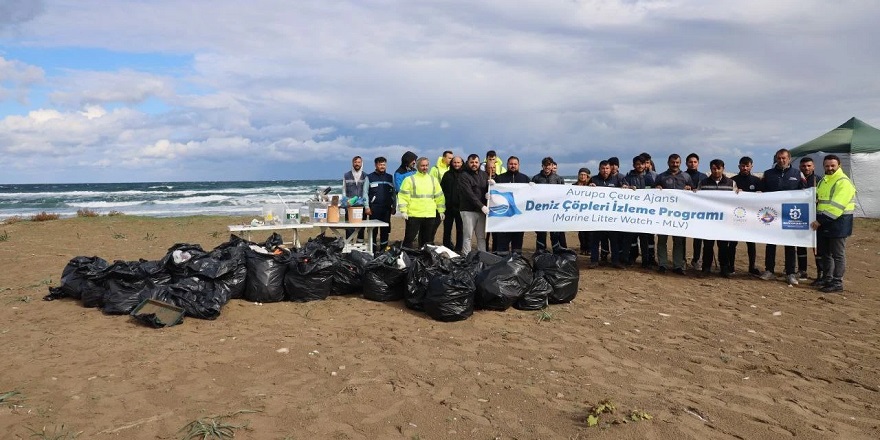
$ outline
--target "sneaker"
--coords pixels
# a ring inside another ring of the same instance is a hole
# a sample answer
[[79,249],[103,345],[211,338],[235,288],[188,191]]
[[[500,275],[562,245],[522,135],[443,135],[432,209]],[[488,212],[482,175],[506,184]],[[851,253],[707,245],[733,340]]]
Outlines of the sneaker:
[[702,264],[696,260],[692,260],[690,264],[690,268],[696,271],[702,270]]
[[771,272],[769,271],[765,271],[759,275],[759,278],[763,280],[771,280],[775,279],[775,275]]
[[798,279],[801,280],[807,280],[808,278],[808,276],[807,271],[800,271],[798,274]]
[[724,278],[731,278],[734,274],[735,276],[735,272],[731,272],[722,270],[720,273],[720,276]]
[[684,269],[680,268],[675,268],[671,271],[675,274],[682,275],[682,276],[686,275]]
[[594,269],[598,268],[599,265],[598,262],[594,262],[590,261],[592,262],[588,263],[588,269]]
[[796,274],[790,274],[786,276],[787,283],[793,286],[799,284],[798,277]]
[[748,273],[754,276],[759,277],[761,276],[761,273],[758,269],[754,268],[750,268],[748,271]]
[[825,286],[820,289],[819,288],[820,292],[825,293],[840,292],[844,290],[843,287],[842,283],[832,283]]
[[657,270],[657,272],[662,274],[666,272],[667,270],[668,269],[664,266],[659,266]]
[[821,278],[818,278],[814,281],[809,285],[813,287],[821,288],[825,287],[830,284],[830,281]]
[[611,266],[612,268],[617,269],[626,269],[626,266],[620,263],[613,263]]

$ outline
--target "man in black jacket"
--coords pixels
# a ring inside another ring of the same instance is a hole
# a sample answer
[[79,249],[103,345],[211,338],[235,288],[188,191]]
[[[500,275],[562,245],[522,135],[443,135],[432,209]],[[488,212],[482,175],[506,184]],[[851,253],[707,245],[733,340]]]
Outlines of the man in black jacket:
[[[800,159],[799,166],[806,188],[812,188],[816,187],[821,179],[815,172],[815,164],[812,158],[807,156]],[[797,247],[797,254],[798,276],[799,280],[808,280],[807,268],[808,264],[808,249],[804,247]],[[820,266],[820,259],[814,248],[814,257],[818,273],[816,279],[823,279]]]
[[481,169],[479,156],[475,154],[470,154],[467,160],[466,168],[462,171],[459,182],[460,196],[460,214],[462,218],[463,230],[463,240],[461,253],[467,255],[471,250],[472,235],[476,234],[477,240],[477,250],[486,251],[486,238],[485,233],[486,223],[486,217],[488,213],[487,201],[485,197],[488,192],[488,174]]
[[[761,180],[764,192],[786,191],[804,189],[805,185],[799,170],[791,166],[791,157],[788,149],[779,149],[774,156],[775,167],[765,171]],[[798,285],[798,277],[796,273],[796,246],[785,246],[784,259],[786,281],[791,285]],[[759,277],[764,280],[775,279],[774,270],[775,270],[776,244],[767,244],[765,251],[765,271]]]
[[[387,247],[390,230],[390,218],[394,213],[396,204],[394,184],[394,179],[392,175],[386,172],[387,166],[387,159],[381,156],[374,159],[375,171],[366,176],[364,186],[367,191],[367,196],[364,201],[364,213],[370,219],[374,219],[386,222],[389,226],[372,230],[373,240],[377,247],[374,251],[382,251]],[[378,233],[379,240],[375,239]]]
[[[642,233],[635,233],[623,232],[621,235],[621,260],[623,264],[630,265],[634,264],[641,251],[641,267],[648,268],[655,264],[655,260],[653,242],[652,238],[654,234]],[[624,184],[633,189],[640,189],[653,188],[655,184],[654,177],[646,171],[646,162],[643,156],[639,155],[632,158],[633,169],[623,177]]]
[[[590,238],[590,259],[589,268],[597,268],[599,264],[600,254],[600,243],[605,242],[609,243],[610,258],[612,267],[619,269],[625,268],[621,263],[620,241],[621,233],[617,231],[609,230],[603,230],[601,231],[592,231]],[[613,187],[621,187],[624,185],[622,176],[618,173],[612,175],[610,161],[604,160],[599,163],[598,173],[590,179],[588,186]]]
[[[542,159],[542,168],[541,172],[532,177],[531,182],[538,184],[564,184],[564,179],[557,175],[553,170],[555,163],[552,157],[546,157]],[[564,232],[550,232],[551,248],[561,247],[566,248]],[[547,231],[536,231],[536,251],[541,250],[546,250],[546,245]]]
[[[749,192],[761,192],[761,179],[751,173],[753,162],[752,158],[745,156],[739,160],[739,173],[732,178],[740,191]],[[756,244],[753,242],[746,242],[748,259],[748,272],[755,276],[760,276],[761,272],[756,267]],[[737,242],[732,242],[730,251],[731,252],[730,260],[733,265],[736,259],[736,252]],[[731,275],[735,272],[731,267]]]
[[[702,254],[702,262],[701,275],[709,275],[711,272],[712,264],[714,257],[714,246],[717,242],[718,252],[718,262],[720,269],[720,275],[728,279],[733,271],[734,264],[731,258],[731,247],[735,246],[735,242],[723,240],[709,240],[705,239],[701,241],[703,245]],[[724,171],[724,162],[719,159],[713,159],[710,163],[710,175],[704,179],[699,183],[698,190],[703,191],[709,190],[736,191],[736,183],[731,179],[725,176]]]
[[[524,232],[493,232],[494,241],[497,245],[497,251],[502,252],[511,252],[522,253],[522,249]],[[529,177],[519,172],[519,159],[515,156],[510,156],[507,161],[507,171],[500,174],[494,179],[495,183],[530,183]]]
[[[460,214],[460,197],[459,182],[463,166],[463,160],[460,156],[456,156],[451,160],[449,170],[443,174],[440,184],[445,196],[446,211],[443,223],[443,236],[442,240],[443,246],[453,250],[457,253],[461,252],[463,238],[462,221]],[[452,229],[455,225],[455,242],[452,241]]]

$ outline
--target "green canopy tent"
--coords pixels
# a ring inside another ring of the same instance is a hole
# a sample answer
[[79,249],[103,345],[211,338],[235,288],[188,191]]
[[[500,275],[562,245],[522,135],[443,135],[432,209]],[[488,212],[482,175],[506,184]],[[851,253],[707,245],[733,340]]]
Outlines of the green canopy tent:
[[822,174],[822,161],[825,155],[834,154],[840,157],[842,167],[857,188],[855,216],[863,217],[880,218],[880,130],[854,117],[838,127],[822,135],[791,150],[792,162],[796,167],[798,158],[809,156],[816,162],[817,173]]

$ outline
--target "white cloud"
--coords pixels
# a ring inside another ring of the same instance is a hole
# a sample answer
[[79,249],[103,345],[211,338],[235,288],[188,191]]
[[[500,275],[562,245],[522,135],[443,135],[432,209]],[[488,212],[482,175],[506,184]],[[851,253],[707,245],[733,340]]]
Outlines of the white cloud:
[[[406,148],[432,156],[445,148],[492,149],[523,156],[524,164],[548,154],[570,167],[614,154],[626,158],[648,149],[658,154],[704,148],[708,155],[771,154],[760,150],[805,141],[854,115],[880,124],[879,58],[869,56],[880,34],[871,18],[880,15],[880,3],[861,2],[855,7],[817,0],[718,2],[687,0],[466,1],[304,2],[192,0],[182,9],[178,1],[120,2],[85,0],[67,4],[51,1],[16,20],[15,46],[56,49],[84,47],[148,59],[151,54],[182,56],[193,64],[166,69],[82,67],[42,68],[39,63],[0,58],[0,95],[34,102],[34,84],[46,85],[48,101],[0,119],[2,151],[27,157],[39,151],[96,165],[115,155],[114,165],[151,174],[182,160],[206,174],[219,169],[231,178],[255,178],[239,157],[255,163],[252,168],[287,173],[289,167],[335,175],[334,165],[344,166],[351,155],[386,155],[392,163]],[[156,101],[168,107],[151,115],[141,106]]]

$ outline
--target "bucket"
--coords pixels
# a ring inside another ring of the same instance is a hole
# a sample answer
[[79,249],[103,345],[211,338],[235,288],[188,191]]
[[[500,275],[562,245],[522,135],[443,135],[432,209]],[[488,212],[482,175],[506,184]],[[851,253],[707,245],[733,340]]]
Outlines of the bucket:
[[314,207],[314,213],[312,217],[313,223],[327,223],[328,209],[327,207]]
[[299,221],[302,223],[308,223],[310,219],[310,215],[309,206],[307,205],[301,205],[299,208]]
[[339,206],[330,206],[327,208],[327,212],[326,221],[329,223],[339,223],[340,219]]
[[285,217],[285,207],[282,205],[268,205],[262,207],[262,212],[263,220],[265,225],[279,225],[284,223]]
[[298,207],[296,208],[290,208],[286,209],[285,215],[287,223],[291,224],[300,223],[300,211]]
[[363,221],[364,208],[360,206],[352,206],[347,208],[347,218],[349,223],[358,223]]

